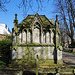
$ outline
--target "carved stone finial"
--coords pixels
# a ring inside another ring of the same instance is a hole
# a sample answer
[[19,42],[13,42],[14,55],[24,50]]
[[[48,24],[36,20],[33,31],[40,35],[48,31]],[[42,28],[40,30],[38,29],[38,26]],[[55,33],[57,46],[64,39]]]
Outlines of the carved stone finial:
[[36,16],[38,14],[36,11]]
[[17,12],[15,15],[15,20],[17,20]]
[[15,14],[14,25],[14,29],[18,28],[17,27],[18,22],[17,18],[17,14]]
[[38,15],[37,11],[35,15],[37,16]]
[[58,15],[56,15],[56,20],[58,20]]

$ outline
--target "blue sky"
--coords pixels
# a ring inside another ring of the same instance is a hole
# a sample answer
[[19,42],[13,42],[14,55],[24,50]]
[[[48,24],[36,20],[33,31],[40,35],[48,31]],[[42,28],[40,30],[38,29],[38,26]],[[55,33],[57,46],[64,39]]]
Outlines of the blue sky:
[[[15,17],[14,14],[17,13],[18,17],[18,22],[20,23],[24,18],[23,13],[23,9],[22,8],[20,9],[19,10],[18,5],[21,1],[22,0],[18,0],[14,1],[16,0],[11,0],[11,2],[10,3],[5,5],[7,7],[5,7],[8,11],[6,13],[2,11],[0,11],[0,23],[2,23],[7,24],[7,25],[12,32],[12,28],[14,27],[13,21]],[[47,3],[47,0],[44,0],[43,4],[44,6],[43,11],[39,10],[38,13],[40,15],[46,15],[46,17],[50,19],[53,18],[55,21],[56,13],[53,13],[54,7],[54,1],[53,0],[49,0],[51,1]],[[32,15],[34,15],[37,11],[37,6],[35,0],[32,1],[34,1],[33,4],[34,4],[33,8],[35,12],[33,14],[33,12],[30,8],[29,11],[27,13],[27,14]]]

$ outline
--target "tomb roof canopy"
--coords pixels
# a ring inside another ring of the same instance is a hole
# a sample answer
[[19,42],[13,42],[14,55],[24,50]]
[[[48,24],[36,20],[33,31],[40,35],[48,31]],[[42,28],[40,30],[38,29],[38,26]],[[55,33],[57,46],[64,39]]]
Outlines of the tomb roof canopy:
[[[48,18],[44,15],[40,15],[36,16],[36,13],[35,15],[29,15],[18,24],[18,27],[22,26],[22,25],[27,28],[29,28],[32,22],[34,21],[35,17],[38,19],[41,20],[43,27],[44,28],[48,26],[53,27],[55,27],[55,25],[52,25],[54,24],[50,22]],[[38,13],[37,12],[37,14],[38,14]],[[37,17],[38,17],[39,18],[37,18]]]

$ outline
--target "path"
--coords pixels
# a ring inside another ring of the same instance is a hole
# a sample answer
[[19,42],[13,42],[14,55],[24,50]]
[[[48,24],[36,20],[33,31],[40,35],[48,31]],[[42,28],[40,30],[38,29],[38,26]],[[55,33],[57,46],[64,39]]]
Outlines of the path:
[[65,63],[71,65],[75,65],[75,55],[70,54],[65,52],[61,53],[63,54],[63,59]]

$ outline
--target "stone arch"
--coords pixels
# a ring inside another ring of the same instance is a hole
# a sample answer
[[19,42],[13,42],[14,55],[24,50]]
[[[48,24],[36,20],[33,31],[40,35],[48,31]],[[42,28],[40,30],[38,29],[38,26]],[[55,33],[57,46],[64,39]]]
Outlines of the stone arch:
[[41,27],[39,23],[37,22],[35,22],[33,32],[33,42],[37,43],[41,43]]
[[56,37],[58,45],[60,42],[60,35],[58,31],[57,32]]
[[26,43],[26,42],[27,36],[26,38],[27,34],[27,31],[25,30],[23,30],[22,35],[23,36],[22,39],[22,43]]
[[54,30],[52,30],[51,33],[51,43],[54,43]]
[[46,33],[46,43],[49,44],[50,42],[50,30],[47,30]]
[[43,30],[43,43],[46,43],[46,32],[47,31]]
[[32,33],[30,29],[27,31],[27,42],[31,42],[32,40],[31,41],[32,37]]
[[49,37],[49,41],[51,44],[51,29],[50,32]]

